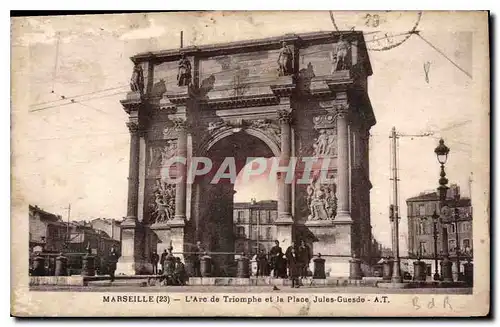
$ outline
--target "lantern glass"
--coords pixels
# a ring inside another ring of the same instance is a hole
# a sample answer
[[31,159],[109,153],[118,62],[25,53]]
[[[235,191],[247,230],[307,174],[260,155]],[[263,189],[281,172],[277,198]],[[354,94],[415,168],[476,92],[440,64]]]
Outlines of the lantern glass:
[[444,165],[445,164],[447,160],[448,154],[450,150],[444,143],[444,139],[440,139],[439,144],[435,149],[434,151],[437,157],[438,161],[441,165]]

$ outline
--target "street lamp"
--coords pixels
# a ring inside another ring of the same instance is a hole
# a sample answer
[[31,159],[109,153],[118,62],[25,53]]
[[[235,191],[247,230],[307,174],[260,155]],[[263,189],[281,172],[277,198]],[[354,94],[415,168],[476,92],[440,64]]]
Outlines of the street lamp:
[[438,270],[438,264],[437,245],[437,237],[438,239],[437,230],[437,224],[439,220],[440,217],[435,210],[432,216],[433,228],[434,248],[434,256],[435,266],[434,281],[438,281],[440,278]]
[[460,279],[460,249],[458,224],[459,220],[459,209],[458,207],[459,203],[460,195],[457,190],[454,195],[454,213],[455,237],[456,243],[455,248],[456,258],[457,280],[458,282]]
[[[444,166],[447,161],[450,150],[444,143],[442,137],[439,141],[439,145],[434,150],[441,168],[438,191],[439,193],[439,208],[440,214],[442,214],[442,210],[445,205],[446,197],[448,189],[447,182],[448,184],[448,179],[446,177]],[[451,270],[451,263],[449,260],[448,242],[447,233],[447,227],[443,226],[442,232],[443,248],[443,254],[442,269],[441,274],[444,281],[449,282],[453,281]]]

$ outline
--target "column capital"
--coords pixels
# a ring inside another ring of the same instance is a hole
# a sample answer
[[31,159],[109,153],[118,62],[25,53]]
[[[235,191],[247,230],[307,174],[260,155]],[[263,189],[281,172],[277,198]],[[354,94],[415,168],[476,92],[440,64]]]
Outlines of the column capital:
[[133,121],[130,121],[126,123],[127,128],[128,127],[130,134],[134,135],[138,135],[141,131],[137,122]]
[[343,103],[338,103],[334,105],[336,116],[337,117],[345,118],[347,116],[349,109],[349,104],[346,102],[341,102]]
[[278,121],[279,119],[280,124],[286,124],[290,125],[291,124],[293,119],[292,117],[292,113],[286,110],[279,110],[277,111],[278,117]]
[[185,119],[179,118],[174,118],[176,119],[172,119],[174,125],[174,129],[177,131],[182,132],[180,131],[185,131],[188,129],[189,125]]

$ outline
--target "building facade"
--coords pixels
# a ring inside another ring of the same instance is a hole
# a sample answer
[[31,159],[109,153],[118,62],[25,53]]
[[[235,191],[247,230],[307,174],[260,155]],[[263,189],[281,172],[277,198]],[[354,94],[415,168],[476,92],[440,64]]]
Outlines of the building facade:
[[266,201],[254,201],[250,202],[234,203],[234,216],[235,250],[236,253],[244,253],[252,256],[257,253],[257,250],[265,250],[267,254],[276,241],[276,229],[275,222],[277,218],[277,201],[270,200]]
[[[468,257],[472,259],[473,255],[472,212],[471,199],[469,198],[460,196],[460,188],[453,184],[449,189],[446,200],[450,213],[445,212],[441,213],[440,217],[435,223],[432,217],[435,212],[439,214],[440,210],[439,196],[437,192],[425,192],[406,200],[408,213],[408,252],[410,258],[415,259],[418,257],[422,258],[427,264],[429,277],[435,272],[435,257],[437,256],[440,260],[444,252],[448,251],[450,259],[455,262],[458,249],[459,251],[462,265]],[[458,208],[459,217],[456,224],[453,215],[454,208]],[[452,269],[456,271],[455,264]],[[457,247],[457,237],[459,242]],[[446,229],[445,233],[442,228]]]
[[[306,183],[288,183],[281,173],[276,180],[278,188],[277,213],[272,230],[285,249],[296,238],[304,239],[312,245],[312,250],[325,256],[327,269],[337,276],[349,276],[349,260],[354,255],[366,261],[371,248],[369,163],[368,154],[369,131],[375,120],[367,89],[367,79],[372,73],[364,38],[360,31],[289,34],[271,38],[143,53],[133,56],[134,67],[130,83],[131,90],[121,102],[129,117],[127,125],[131,134],[127,214],[122,226],[122,257],[118,264],[118,273],[133,274],[151,271],[149,255],[153,249],[161,252],[171,244],[179,256],[192,251],[197,241],[202,242],[208,251],[230,253],[235,251],[233,184],[230,177],[213,184],[213,174],[209,173],[189,180],[188,168],[197,156],[211,159],[214,173],[230,157],[234,158],[235,176],[244,166],[248,157],[280,158],[280,164],[288,165],[293,157],[298,159],[298,174],[313,175]],[[311,172],[306,163],[308,158],[318,159],[326,165],[314,165]],[[172,167],[170,159],[179,157],[187,160]],[[223,257],[219,256],[218,266],[231,265]]]
[[43,250],[43,252],[59,252],[64,250],[67,239],[67,226],[62,220],[61,216],[47,212],[37,206],[29,205],[29,245],[30,253],[32,253],[34,248],[36,247]]

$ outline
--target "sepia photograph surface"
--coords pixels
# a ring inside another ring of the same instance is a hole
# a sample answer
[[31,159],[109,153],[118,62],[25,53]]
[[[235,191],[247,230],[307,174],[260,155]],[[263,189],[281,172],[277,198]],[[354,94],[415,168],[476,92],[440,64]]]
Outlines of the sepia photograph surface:
[[490,114],[489,12],[483,11],[202,11],[11,17],[11,181],[11,314],[18,317],[116,317],[224,316],[237,317],[484,316],[490,312]]

